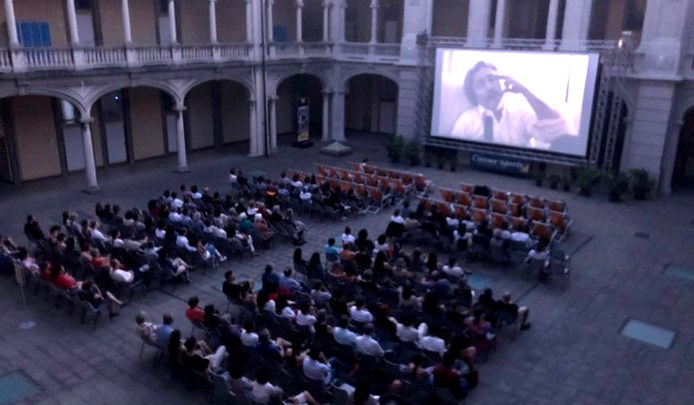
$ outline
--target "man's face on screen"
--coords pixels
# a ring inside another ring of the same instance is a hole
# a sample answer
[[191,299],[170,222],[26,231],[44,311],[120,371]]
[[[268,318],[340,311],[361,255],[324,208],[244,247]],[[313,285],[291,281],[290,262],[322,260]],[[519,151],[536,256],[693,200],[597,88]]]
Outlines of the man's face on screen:
[[490,110],[496,110],[498,107],[503,95],[503,90],[499,76],[496,70],[488,67],[484,67],[475,72],[472,81],[472,89],[476,96],[477,102],[480,105]]

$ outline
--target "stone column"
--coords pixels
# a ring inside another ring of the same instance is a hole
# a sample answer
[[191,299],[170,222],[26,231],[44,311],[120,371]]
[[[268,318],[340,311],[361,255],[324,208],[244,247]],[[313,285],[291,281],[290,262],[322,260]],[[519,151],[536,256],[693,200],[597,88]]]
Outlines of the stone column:
[[262,154],[260,145],[261,143],[259,137],[261,136],[258,131],[258,119],[257,108],[256,103],[254,99],[249,99],[249,117],[250,121],[249,132],[249,156],[258,156]]
[[10,47],[17,47],[20,45],[18,39],[18,34],[16,26],[16,21],[13,0],[5,0],[4,4],[5,8],[5,12],[7,28],[8,32],[9,44]]
[[267,29],[267,41],[269,42],[273,42],[274,38],[273,37],[273,19],[272,12],[273,8],[274,0],[267,0],[267,13],[266,17]]
[[497,4],[495,20],[494,37],[494,47],[501,47],[503,39],[505,34],[506,8],[506,0],[497,0]]
[[86,192],[95,192],[99,190],[98,182],[97,181],[96,168],[93,145],[92,136],[90,125],[92,121],[91,117],[80,119],[83,148],[85,167],[85,172],[87,179],[87,183]]
[[321,140],[326,141],[330,140],[330,110],[329,106],[330,100],[330,94],[331,94],[330,90],[323,90],[322,111],[322,133]]
[[253,42],[253,12],[251,0],[246,0],[245,14],[246,32],[246,42],[251,43]]
[[303,24],[302,13],[304,4],[303,0],[296,0],[295,4],[296,6],[296,42],[301,43],[303,39],[302,31],[303,29]]
[[269,108],[269,116],[268,118],[270,122],[269,124],[270,134],[270,144],[268,149],[269,153],[273,153],[277,152],[277,137],[276,114],[276,102],[278,98],[276,96],[272,96],[268,98]]
[[329,17],[330,7],[331,5],[330,0],[324,0],[322,4],[323,10],[323,42],[329,42],[330,38],[329,33]]
[[181,104],[178,104],[173,108],[177,115],[177,144],[178,166],[177,172],[182,173],[190,171],[187,164],[187,156],[185,135],[184,118],[184,111],[186,110],[185,106]]
[[172,45],[178,44],[177,36],[176,21],[175,0],[169,0],[168,3],[169,28],[170,32],[170,41]]
[[217,36],[217,29],[216,6],[216,0],[210,0],[209,7],[209,22],[210,40],[211,44],[217,44],[218,41]]
[[132,42],[132,37],[130,17],[129,0],[121,0],[124,35],[125,44],[129,46]]
[[377,41],[377,37],[378,15],[378,11],[379,5],[378,0],[371,0],[370,6],[371,10],[371,31],[370,44],[375,44]]
[[549,50],[554,50],[554,45],[555,35],[557,23],[558,12],[559,0],[550,0],[548,17],[547,22],[546,35],[546,39],[544,49]]
[[490,13],[491,13],[491,0],[470,0],[469,4],[468,23],[468,30],[467,34],[469,43],[474,46],[480,46],[485,45],[488,37]]
[[74,0],[67,0],[68,21],[70,33],[70,38],[72,46],[77,46],[80,42],[78,30]]
[[586,48],[582,45],[583,41],[587,40],[591,19],[592,4],[594,0],[566,0],[566,4],[562,29],[562,35],[561,50],[582,50]]
[[345,91],[336,91],[333,93],[332,114],[333,118],[331,122],[331,139],[338,141],[345,141],[344,128],[344,113]]

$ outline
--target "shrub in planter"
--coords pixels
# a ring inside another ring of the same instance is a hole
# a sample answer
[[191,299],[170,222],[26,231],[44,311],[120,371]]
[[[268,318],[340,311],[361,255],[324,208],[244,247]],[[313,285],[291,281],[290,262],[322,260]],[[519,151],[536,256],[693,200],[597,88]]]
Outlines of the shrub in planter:
[[635,199],[640,200],[644,200],[650,192],[653,185],[653,181],[651,180],[649,172],[643,168],[641,169],[633,169],[631,172],[631,185],[633,194]]
[[456,150],[453,150],[449,151],[449,160],[450,168],[451,172],[455,172],[457,167],[458,161],[458,151]]
[[561,180],[561,177],[557,174],[553,174],[549,176],[548,177],[547,179],[549,183],[549,187],[552,189],[557,189],[559,184]]
[[572,181],[570,177],[568,176],[564,176],[562,179],[562,185],[563,191],[570,191],[572,183]]
[[401,135],[389,135],[386,141],[385,147],[386,147],[388,155],[392,163],[399,163],[404,150],[405,145],[405,141]]
[[404,147],[403,154],[405,158],[411,166],[418,166],[421,162],[421,157],[420,159],[421,151],[421,147],[419,141],[415,140],[411,140],[406,143]]
[[606,179],[609,188],[608,193],[608,200],[612,202],[618,202],[622,200],[621,197],[623,193],[627,191],[629,183],[628,177],[625,173],[621,172],[612,172],[607,175]]
[[581,166],[577,171],[577,181],[579,194],[586,196],[588,196],[591,194],[593,186],[599,181],[600,175],[599,170],[593,167],[589,166]]

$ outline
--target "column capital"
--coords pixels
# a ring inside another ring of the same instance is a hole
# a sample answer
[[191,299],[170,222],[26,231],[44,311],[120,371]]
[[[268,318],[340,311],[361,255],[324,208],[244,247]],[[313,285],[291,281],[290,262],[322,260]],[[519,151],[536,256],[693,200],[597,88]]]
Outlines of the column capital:
[[81,117],[79,120],[79,122],[83,125],[87,125],[91,124],[94,120],[92,117],[88,116],[86,117]]
[[215,3],[219,0],[209,0],[211,4],[212,3]]
[[379,1],[377,0],[371,0],[370,4],[370,8],[375,9],[375,8],[379,8]]
[[173,108],[173,110],[177,112],[177,113],[181,113],[185,111],[186,111],[187,108],[183,104],[179,104],[177,103]]
[[302,0],[295,0],[295,5],[297,8],[301,8],[304,7],[304,1]]
[[270,7],[274,5],[274,0],[266,0],[268,8],[269,7]]
[[277,101],[279,97],[276,95],[268,95],[267,99],[272,102],[273,102]]
[[248,98],[248,102],[251,107],[254,107],[256,104],[256,100],[254,98],[250,98],[249,100]]
[[326,89],[322,89],[321,92],[324,95],[329,95],[333,93],[334,91],[333,89],[327,88]]
[[323,8],[329,8],[333,6],[333,1],[329,0],[323,0],[321,5],[322,5]]

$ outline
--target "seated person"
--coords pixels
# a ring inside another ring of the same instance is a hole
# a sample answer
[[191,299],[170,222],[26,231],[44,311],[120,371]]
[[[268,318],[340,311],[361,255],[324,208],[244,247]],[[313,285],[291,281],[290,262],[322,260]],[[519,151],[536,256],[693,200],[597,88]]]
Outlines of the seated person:
[[299,306],[299,310],[297,311],[295,320],[297,325],[303,327],[307,328],[311,333],[315,333],[315,329],[314,324],[316,323],[317,319],[315,315],[315,308],[311,306],[308,301],[303,301]]
[[56,261],[48,264],[42,275],[42,278],[46,279],[53,283],[57,288],[64,289],[69,291],[79,287],[80,283],[79,283],[70,275],[66,273],[64,268],[60,263]]
[[502,300],[497,301],[496,304],[497,318],[503,320],[509,321],[511,323],[520,317],[521,325],[520,327],[521,331],[527,330],[531,327],[531,323],[528,322],[529,314],[529,308],[524,306],[520,307],[511,301],[511,293],[507,291],[502,296]]
[[427,351],[435,352],[442,356],[443,356],[447,349],[447,345],[443,335],[445,335],[444,330],[433,324],[430,328],[426,323],[421,323],[418,330],[420,335],[419,346],[422,350]]
[[464,395],[464,391],[466,384],[461,371],[455,368],[455,353],[447,352],[443,356],[442,361],[439,365],[435,366],[432,372],[434,385],[441,388],[448,389],[455,398],[460,398]]
[[[163,323],[156,327],[156,340],[160,346],[160,347],[164,348],[168,347],[170,339],[174,330],[172,326],[173,322],[173,317],[168,313],[163,314]],[[179,335],[179,342],[180,340],[180,333]]]
[[356,341],[357,335],[352,331],[348,329],[349,325],[349,319],[346,315],[340,316],[340,318],[337,326],[333,329],[333,335],[334,339],[338,344],[342,345],[346,345],[354,347]]
[[255,347],[257,355],[264,361],[269,361],[280,362],[285,358],[291,357],[292,352],[291,343],[279,337],[274,341],[272,340],[268,329],[262,329],[258,334],[258,342]]
[[385,353],[379,342],[375,339],[372,336],[374,332],[374,326],[370,322],[363,326],[364,334],[359,336],[356,338],[355,347],[356,352],[369,356],[381,358]]
[[88,278],[79,286],[78,296],[81,300],[89,302],[94,308],[98,308],[102,306],[107,299],[108,303],[108,310],[109,318],[112,318],[118,315],[116,309],[120,306],[124,306],[124,303],[117,299],[114,295],[107,291],[105,296],[102,294],[98,286],[95,284],[93,279]]
[[226,355],[226,348],[222,344],[216,351],[212,351],[205,341],[198,341],[194,336],[186,340],[183,345],[183,349],[181,355],[182,362],[185,367],[196,372],[208,374],[210,370],[218,369]]
[[298,292],[306,291],[307,290],[299,281],[292,277],[292,272],[291,268],[287,267],[283,270],[283,274],[279,276],[279,288],[286,291],[291,293]]
[[332,382],[333,376],[333,372],[331,364],[327,360],[324,354],[319,349],[314,346],[307,353],[303,360],[302,369],[305,377],[310,380],[315,381],[319,381],[328,386]]
[[247,347],[256,347],[259,340],[259,335],[254,332],[255,324],[250,320],[246,320],[243,324],[242,330],[240,336],[242,344]]
[[[269,367],[260,367],[256,373],[256,380],[253,382],[250,396],[254,404],[258,405],[281,404],[284,396],[282,388],[273,385],[269,382],[271,374]],[[304,391],[295,396],[287,398],[285,402],[297,405],[307,404],[312,405],[318,404],[308,391]]]
[[396,335],[400,340],[402,342],[418,342],[421,336],[419,329],[415,327],[413,314],[406,313],[401,316],[401,322],[397,322],[399,321],[393,317],[388,317],[389,321],[393,323],[396,327]]
[[253,280],[245,281],[241,283],[237,283],[232,271],[227,271],[224,275],[225,280],[223,283],[223,293],[227,296],[238,302],[242,302],[247,300],[252,293],[253,288],[254,284]]
[[120,261],[116,259],[111,260],[110,274],[112,279],[117,282],[125,284],[132,284],[135,280],[135,273],[131,270],[126,269],[124,265]]
[[349,310],[351,320],[358,323],[363,324],[368,323],[373,321],[373,315],[365,308],[365,304],[364,299],[360,297],[356,299],[355,304]]
[[326,290],[325,286],[320,281],[316,281],[313,285],[313,289],[312,289],[310,294],[311,298],[316,306],[323,306],[328,304],[332,296],[330,292]]
[[455,277],[462,277],[465,273],[461,267],[456,263],[456,259],[455,257],[451,257],[448,262],[448,264],[444,265],[442,268],[442,272],[450,276]]
[[144,311],[140,311],[135,318],[137,326],[136,325],[136,330],[141,339],[151,344],[158,345],[157,332],[157,326],[150,322],[146,320],[146,314]]
[[188,306],[185,312],[186,318],[192,322],[197,322],[202,323],[205,319],[205,314],[203,309],[198,306],[199,302],[199,298],[196,296],[192,296],[188,301]]

